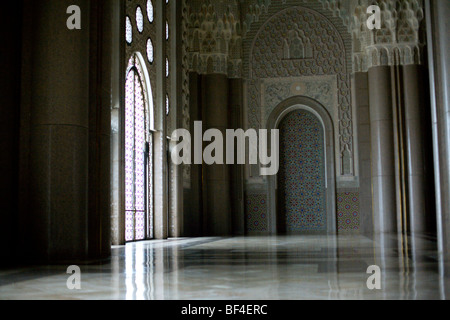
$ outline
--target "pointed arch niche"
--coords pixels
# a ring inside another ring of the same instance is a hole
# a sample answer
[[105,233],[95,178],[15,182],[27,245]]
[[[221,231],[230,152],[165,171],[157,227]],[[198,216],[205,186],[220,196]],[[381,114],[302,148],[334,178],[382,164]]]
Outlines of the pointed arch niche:
[[[336,205],[336,185],[334,139],[334,132],[332,118],[323,106],[316,101],[310,98],[302,96],[294,96],[282,102],[273,110],[268,119],[267,126],[268,130],[279,129],[284,120],[294,112],[301,111],[306,111],[319,121],[323,130],[324,158],[324,177],[326,217],[326,233],[331,234],[336,233],[337,228]],[[277,234],[280,230],[279,222],[277,222],[277,215],[282,214],[278,204],[278,178],[279,172],[278,175],[268,177],[268,181],[269,197],[268,201],[269,211],[269,229],[272,234]]]

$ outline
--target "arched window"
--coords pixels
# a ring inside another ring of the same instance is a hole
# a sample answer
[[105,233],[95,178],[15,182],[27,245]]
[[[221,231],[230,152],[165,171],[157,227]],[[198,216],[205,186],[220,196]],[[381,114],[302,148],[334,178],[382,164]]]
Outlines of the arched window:
[[125,240],[129,242],[153,238],[153,137],[152,130],[154,129],[153,116],[153,102],[151,88],[143,57],[138,53],[136,53],[130,58],[127,70],[126,80],[125,113],[125,234]]

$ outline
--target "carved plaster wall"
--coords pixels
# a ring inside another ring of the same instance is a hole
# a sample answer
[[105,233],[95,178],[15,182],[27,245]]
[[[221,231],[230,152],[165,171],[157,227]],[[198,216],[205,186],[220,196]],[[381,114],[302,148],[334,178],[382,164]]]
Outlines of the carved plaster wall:
[[[259,25],[259,31],[249,30],[248,36],[255,34],[243,43],[251,48],[245,51],[244,65],[248,68],[248,112],[248,128],[264,128],[266,117],[281,101],[292,96],[301,95],[309,97],[321,102],[333,118],[335,129],[336,163],[338,167],[336,171],[339,177],[345,177],[350,181],[355,181],[355,164],[353,138],[353,121],[351,87],[351,39],[345,28],[339,20],[341,33],[325,15],[319,12],[321,8],[320,4],[316,3],[316,10],[304,7],[292,7],[282,8],[262,24],[253,24],[253,28]],[[290,39],[294,33],[303,47],[303,57],[286,58],[285,52],[290,50]]]
[[239,7],[239,2],[236,0],[220,1],[212,1],[190,0],[184,17],[187,22],[187,48],[186,53],[188,57],[189,65],[189,69],[200,74],[211,74],[213,73],[226,74],[231,78],[241,78],[241,43],[242,39],[241,34],[241,27]]
[[[355,118],[353,99],[352,77],[354,72],[365,72],[374,66],[421,64],[424,44],[423,0],[226,0],[183,0],[183,67],[187,70],[201,74],[217,73],[244,80],[246,128],[265,128],[271,111],[281,102],[295,96],[306,96],[322,104],[333,120],[337,188],[357,191],[359,187]],[[267,195],[268,185],[264,178],[257,175],[253,166],[247,170],[246,187],[248,199]],[[371,13],[367,13],[367,8],[374,4],[381,8],[382,25],[380,30],[369,30],[366,23]],[[184,82],[185,120],[189,113],[188,98],[189,84],[187,78]]]
[[[372,66],[385,65],[399,65],[416,64],[422,62],[422,48],[424,44],[424,10],[423,0],[283,0],[279,1],[271,0],[229,0],[225,1],[211,0],[192,0],[188,2],[184,1],[183,19],[186,26],[186,52],[190,70],[206,73],[210,72],[227,74],[231,77],[240,77],[242,72],[241,68],[242,60],[242,43],[251,31],[254,25],[263,23],[273,8],[287,7],[297,5],[314,8],[327,13],[340,20],[352,37],[353,72],[366,71]],[[381,8],[382,24],[381,30],[372,31],[367,28],[366,23],[370,15],[367,11],[368,6],[375,4]]]
[[[423,0],[284,0],[280,1],[266,0],[229,0],[225,1],[211,0],[183,0],[183,59],[184,67],[199,74],[224,73],[230,78],[248,78],[248,126],[257,128],[261,126],[260,113],[256,110],[260,102],[252,98],[261,95],[257,79],[283,77],[307,76],[325,74],[336,74],[338,86],[339,129],[338,130],[341,167],[337,172],[344,176],[350,176],[356,173],[354,158],[350,73],[355,72],[366,71],[372,66],[418,64],[422,63],[423,33]],[[261,30],[258,36],[270,36],[263,43],[260,38],[253,44],[256,33],[267,20],[281,10],[299,5],[305,9],[312,9],[318,14],[311,17],[316,20],[322,16],[322,23],[327,23],[336,30],[334,34],[328,34],[326,30],[319,38],[317,32],[311,32],[314,25],[310,20],[299,24],[292,20],[284,26],[280,39],[274,39],[274,30],[270,33]],[[370,15],[366,10],[373,3],[381,8],[382,26],[381,30],[368,30],[366,23]],[[289,48],[292,42],[298,42],[305,52],[295,59],[291,59]],[[273,50],[278,50],[271,60],[277,67],[257,63]],[[183,82],[183,96],[187,110],[188,81],[186,78]],[[267,53],[253,52],[255,45],[257,50],[270,49]],[[272,41],[271,48],[267,47],[268,41]],[[311,41],[315,42],[315,48],[311,48]],[[186,109],[185,120],[188,113]]]

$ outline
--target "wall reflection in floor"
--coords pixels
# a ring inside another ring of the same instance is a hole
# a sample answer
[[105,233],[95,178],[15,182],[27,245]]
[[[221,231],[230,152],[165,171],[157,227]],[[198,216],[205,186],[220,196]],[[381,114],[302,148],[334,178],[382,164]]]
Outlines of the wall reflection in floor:
[[[102,265],[82,265],[81,290],[69,290],[65,284],[69,276],[65,271],[68,266],[46,266],[0,271],[0,299],[127,299],[131,300],[194,299],[244,299],[248,300],[309,299],[445,299],[449,297],[450,280],[442,277],[442,266],[434,241],[421,236],[410,237],[384,236],[372,240],[362,236],[341,235],[337,236],[298,236],[170,239],[166,241],[151,241],[135,243],[113,248],[113,255],[110,262]],[[366,283],[370,275],[366,271],[370,265],[378,265],[381,270],[381,290],[369,290]]]

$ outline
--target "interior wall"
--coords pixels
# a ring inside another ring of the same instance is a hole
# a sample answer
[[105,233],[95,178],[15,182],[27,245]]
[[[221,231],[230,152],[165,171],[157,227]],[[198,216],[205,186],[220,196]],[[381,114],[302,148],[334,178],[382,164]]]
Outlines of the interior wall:
[[[187,68],[202,73],[225,73],[232,77],[238,75],[243,78],[244,114],[244,128],[266,128],[268,116],[278,103],[295,96],[304,96],[314,99],[326,107],[333,120],[335,138],[336,206],[339,232],[371,234],[375,228],[373,215],[384,202],[392,202],[388,194],[394,195],[395,190],[385,191],[385,201],[379,199],[374,201],[373,190],[383,189],[378,180],[371,176],[374,144],[381,140],[371,139],[370,116],[367,71],[379,67],[394,67],[398,70],[413,69],[425,61],[423,53],[424,36],[423,2],[406,2],[399,7],[399,1],[392,1],[393,6],[382,6],[383,16],[391,17],[395,10],[400,17],[381,25],[381,31],[375,33],[366,28],[367,16],[364,11],[368,1],[350,1],[332,6],[324,6],[322,1],[268,1],[259,11],[257,1],[249,1],[238,5],[233,1],[212,1],[201,11],[202,0],[183,2],[187,9],[183,15],[187,28]],[[259,176],[259,165],[246,165],[245,170],[245,230],[252,234],[266,234],[270,232],[270,222],[267,218],[274,209],[272,204],[270,178]],[[206,41],[221,22],[220,17],[211,21],[210,29],[201,28],[208,17],[207,12],[226,12],[225,19],[236,22],[236,29],[231,30],[229,47]],[[414,94],[402,94],[395,81],[393,86],[385,86],[379,96],[388,99],[393,91],[399,91],[395,98],[406,100],[405,108],[415,109]],[[409,172],[407,185],[411,187],[408,201],[414,201],[417,183],[421,178]],[[402,76],[410,88],[417,84],[408,80],[408,76]],[[405,119],[410,124],[416,120]],[[387,165],[393,169],[393,161]],[[392,152],[393,146],[389,146],[388,151]],[[388,109],[392,111],[391,100]]]
[[[342,232],[359,232],[361,227],[360,208],[359,172],[356,115],[354,108],[353,97],[351,55],[351,36],[338,17],[334,17],[317,2],[304,3],[300,6],[293,6],[280,2],[272,3],[267,13],[261,13],[260,20],[252,24],[243,42],[244,70],[246,77],[246,127],[251,128],[265,128],[270,114],[279,103],[296,96],[308,97],[322,104],[331,116],[333,123],[336,189],[336,195],[337,229]],[[268,217],[273,211],[272,199],[268,195],[271,191],[266,178],[258,175],[258,168],[246,167],[246,210],[248,233],[270,233],[270,221],[260,217]],[[287,47],[295,34],[303,40],[306,55],[302,57],[291,57],[288,53]],[[326,26],[327,30],[319,31]]]

